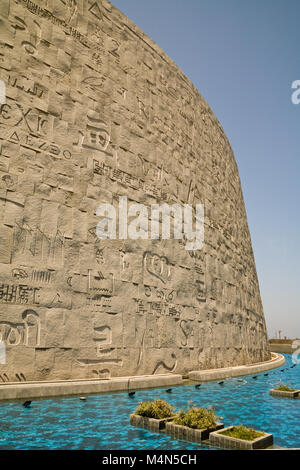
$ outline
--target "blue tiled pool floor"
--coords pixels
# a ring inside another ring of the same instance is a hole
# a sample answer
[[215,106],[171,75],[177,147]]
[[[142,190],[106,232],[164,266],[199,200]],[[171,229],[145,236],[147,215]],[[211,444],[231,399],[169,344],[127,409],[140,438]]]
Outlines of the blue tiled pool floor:
[[[279,369],[269,372],[267,377],[259,373],[256,380],[249,376],[225,380],[223,387],[216,382],[203,383],[198,391],[193,385],[174,387],[172,393],[166,393],[164,389],[146,390],[137,392],[134,398],[129,398],[127,393],[104,394],[87,396],[87,401],[80,401],[78,397],[47,399],[33,401],[31,408],[25,409],[20,401],[0,403],[0,449],[31,449],[62,449],[129,450],[162,449],[191,450],[208,448],[207,446],[175,440],[166,435],[153,433],[133,427],[129,424],[129,416],[140,401],[161,398],[167,400],[178,409],[187,405],[190,400],[199,406],[214,405],[217,415],[222,416],[225,425],[242,424],[273,433],[276,446],[300,448],[300,400],[296,400],[273,397],[269,396],[269,389],[277,385],[281,379],[295,387],[300,388],[300,364],[291,369],[291,355],[286,355],[287,363]],[[280,369],[286,369],[282,373]]]

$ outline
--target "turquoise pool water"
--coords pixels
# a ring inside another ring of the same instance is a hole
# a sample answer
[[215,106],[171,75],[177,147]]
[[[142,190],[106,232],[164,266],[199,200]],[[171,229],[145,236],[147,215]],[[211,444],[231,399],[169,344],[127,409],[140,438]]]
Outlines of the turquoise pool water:
[[278,384],[281,378],[284,383],[290,382],[291,386],[300,387],[300,364],[291,369],[291,355],[286,355],[287,362],[282,368],[284,372],[279,369],[268,372],[269,376],[259,373],[256,380],[249,376],[225,380],[223,387],[216,382],[204,383],[197,391],[193,385],[174,387],[172,393],[166,393],[164,389],[146,390],[137,392],[134,398],[129,398],[126,393],[116,393],[108,395],[97,395],[87,396],[87,401],[80,401],[78,397],[37,400],[33,402],[30,409],[25,409],[19,401],[0,403],[0,449],[31,449],[79,449],[118,450],[168,449],[184,450],[207,449],[207,446],[175,440],[166,435],[153,433],[130,426],[129,416],[140,401],[158,398],[165,399],[178,408],[186,406],[189,400],[200,406],[214,405],[217,415],[222,416],[225,425],[242,424],[273,433],[276,445],[284,447],[300,447],[300,400],[277,398],[269,396],[269,389]]

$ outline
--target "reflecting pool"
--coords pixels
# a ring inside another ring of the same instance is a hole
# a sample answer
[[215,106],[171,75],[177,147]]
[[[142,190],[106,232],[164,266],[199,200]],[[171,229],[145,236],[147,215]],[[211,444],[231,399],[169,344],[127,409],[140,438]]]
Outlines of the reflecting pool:
[[180,450],[213,449],[213,447],[176,440],[162,433],[158,434],[132,427],[129,423],[129,416],[140,401],[162,398],[168,401],[178,409],[185,408],[190,401],[201,407],[214,406],[217,415],[223,417],[224,425],[241,424],[273,433],[275,445],[292,448],[300,448],[300,399],[288,399],[269,396],[269,389],[278,385],[280,380],[300,389],[300,365],[290,368],[292,364],[291,355],[286,355],[287,363],[278,369],[257,375],[256,379],[249,376],[225,380],[223,386],[215,382],[203,383],[198,390],[192,385],[173,387],[171,393],[166,393],[166,389],[157,389],[138,391],[132,399],[125,393],[89,395],[86,401],[80,401],[78,397],[33,400],[31,407],[27,409],[22,406],[22,401],[0,402],[0,449],[83,449],[114,450],[175,449]]

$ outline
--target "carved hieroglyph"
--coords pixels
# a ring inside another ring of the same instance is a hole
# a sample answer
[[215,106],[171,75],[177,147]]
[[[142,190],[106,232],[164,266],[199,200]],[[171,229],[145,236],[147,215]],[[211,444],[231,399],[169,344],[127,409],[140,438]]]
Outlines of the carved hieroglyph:
[[[237,166],[228,141],[219,123],[205,101],[185,76],[157,45],[106,0],[0,0],[0,79],[6,84],[6,103],[0,106],[0,340],[6,344],[6,365],[0,364],[0,381],[12,381],[121,376],[177,372],[251,363],[269,359],[263,311]],[[157,203],[205,204],[205,245],[201,251],[187,252],[180,240],[100,241],[96,235],[96,208],[103,202],[114,204],[123,194],[131,201],[149,205]]]

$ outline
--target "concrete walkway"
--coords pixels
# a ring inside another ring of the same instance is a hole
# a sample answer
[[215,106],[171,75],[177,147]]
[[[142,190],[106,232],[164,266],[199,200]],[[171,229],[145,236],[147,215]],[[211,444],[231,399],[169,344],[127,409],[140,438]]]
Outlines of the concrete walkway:
[[158,387],[179,385],[183,384],[183,380],[182,375],[176,374],[169,374],[165,375],[146,376],[130,377],[125,377],[106,379],[57,381],[53,382],[37,382],[9,383],[0,385],[0,400],[39,398],[61,396],[80,395],[100,393],[109,393],[119,391],[127,391]]
[[[29,399],[62,396],[81,395],[103,393],[109,393],[119,391],[128,391],[159,387],[167,387],[186,384],[186,382],[181,374],[162,374],[158,375],[131,377],[123,377],[106,379],[55,381],[31,382],[5,383],[0,385],[0,400]],[[284,356],[278,354],[272,353],[272,359],[269,361],[252,365],[234,367],[200,371],[193,371],[188,374],[189,380],[196,380],[200,382],[216,380],[262,372],[282,366],[285,362]]]
[[274,369],[281,366],[285,363],[285,358],[281,354],[275,353],[271,353],[272,357],[271,360],[260,363],[253,364],[219,369],[215,369],[199,371],[192,371],[188,374],[190,379],[193,380],[203,382],[224,379],[231,377],[235,377],[260,373],[269,370]]

